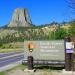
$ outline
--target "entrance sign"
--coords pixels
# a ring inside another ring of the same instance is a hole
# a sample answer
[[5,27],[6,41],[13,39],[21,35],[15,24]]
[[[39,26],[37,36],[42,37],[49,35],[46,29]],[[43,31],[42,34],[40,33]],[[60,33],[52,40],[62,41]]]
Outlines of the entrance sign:
[[24,41],[24,60],[25,62],[28,61],[27,64],[28,62],[28,69],[31,69],[29,70],[33,69],[33,63],[35,65],[39,64],[39,65],[43,64],[43,65],[47,64],[45,65],[64,65],[65,66],[65,70],[68,71],[73,71],[73,67],[74,65],[73,61],[74,59],[73,54],[74,50],[73,52],[74,47],[74,43],[72,42],[70,37],[65,37],[65,39],[63,40],[59,40],[45,41]]
[[[40,61],[44,60],[49,61],[47,60],[60,61],[65,61],[65,53],[64,40],[54,40],[50,41],[24,41],[24,49],[25,53],[24,57],[26,60],[28,56],[33,56],[34,60],[42,60]],[[34,45],[33,51],[31,52],[29,51],[28,44],[31,43]]]

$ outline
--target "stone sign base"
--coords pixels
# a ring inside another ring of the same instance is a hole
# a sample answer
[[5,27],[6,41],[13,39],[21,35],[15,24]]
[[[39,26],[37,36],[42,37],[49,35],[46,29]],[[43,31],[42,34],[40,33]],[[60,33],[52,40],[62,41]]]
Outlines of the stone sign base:
[[30,69],[25,69],[24,72],[32,72],[32,73],[36,71],[35,69],[29,70]]

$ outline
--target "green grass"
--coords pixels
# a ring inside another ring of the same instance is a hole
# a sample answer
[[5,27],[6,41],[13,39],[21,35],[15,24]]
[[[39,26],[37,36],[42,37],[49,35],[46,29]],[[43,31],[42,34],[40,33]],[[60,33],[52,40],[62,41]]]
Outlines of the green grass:
[[2,72],[0,72],[0,75],[6,75],[7,72],[14,71],[19,68],[22,70],[23,70],[27,67],[24,65],[19,65],[15,67],[6,71]]
[[0,75],[5,75],[5,72],[0,72]]
[[19,65],[15,67],[11,69],[11,70],[15,69],[14,70],[18,68],[22,69],[23,70],[28,66],[25,65]]
[[[51,72],[52,71],[56,71],[60,72],[62,69],[62,67],[53,67],[49,66],[51,67],[47,66],[43,66],[45,65],[39,66],[39,65],[35,67],[34,68],[41,71]],[[6,75],[7,73],[16,71],[17,69],[21,69],[23,72],[26,67],[27,69],[27,65],[19,65],[11,69],[4,72],[0,72],[0,75]]]
[[13,52],[20,52],[24,50],[21,49],[0,49],[0,53],[4,53]]
[[8,72],[18,69],[24,70],[27,66],[25,65],[19,65],[15,67],[6,71],[7,72]]

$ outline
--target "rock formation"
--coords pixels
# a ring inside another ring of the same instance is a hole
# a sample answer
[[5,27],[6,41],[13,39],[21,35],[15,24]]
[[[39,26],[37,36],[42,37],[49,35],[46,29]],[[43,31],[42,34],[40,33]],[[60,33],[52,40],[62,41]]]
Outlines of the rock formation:
[[8,27],[30,27],[31,25],[31,20],[28,13],[27,9],[19,8],[17,8],[14,12],[12,18],[12,19],[9,24]]

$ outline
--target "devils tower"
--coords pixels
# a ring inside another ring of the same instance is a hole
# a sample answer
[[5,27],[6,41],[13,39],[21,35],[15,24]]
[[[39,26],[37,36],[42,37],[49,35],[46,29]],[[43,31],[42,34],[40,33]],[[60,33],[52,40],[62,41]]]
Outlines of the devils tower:
[[31,21],[30,17],[28,13],[27,9],[22,8],[19,8],[15,9],[15,10],[13,14],[12,18],[9,24],[8,23],[8,27],[30,27],[32,22]]

